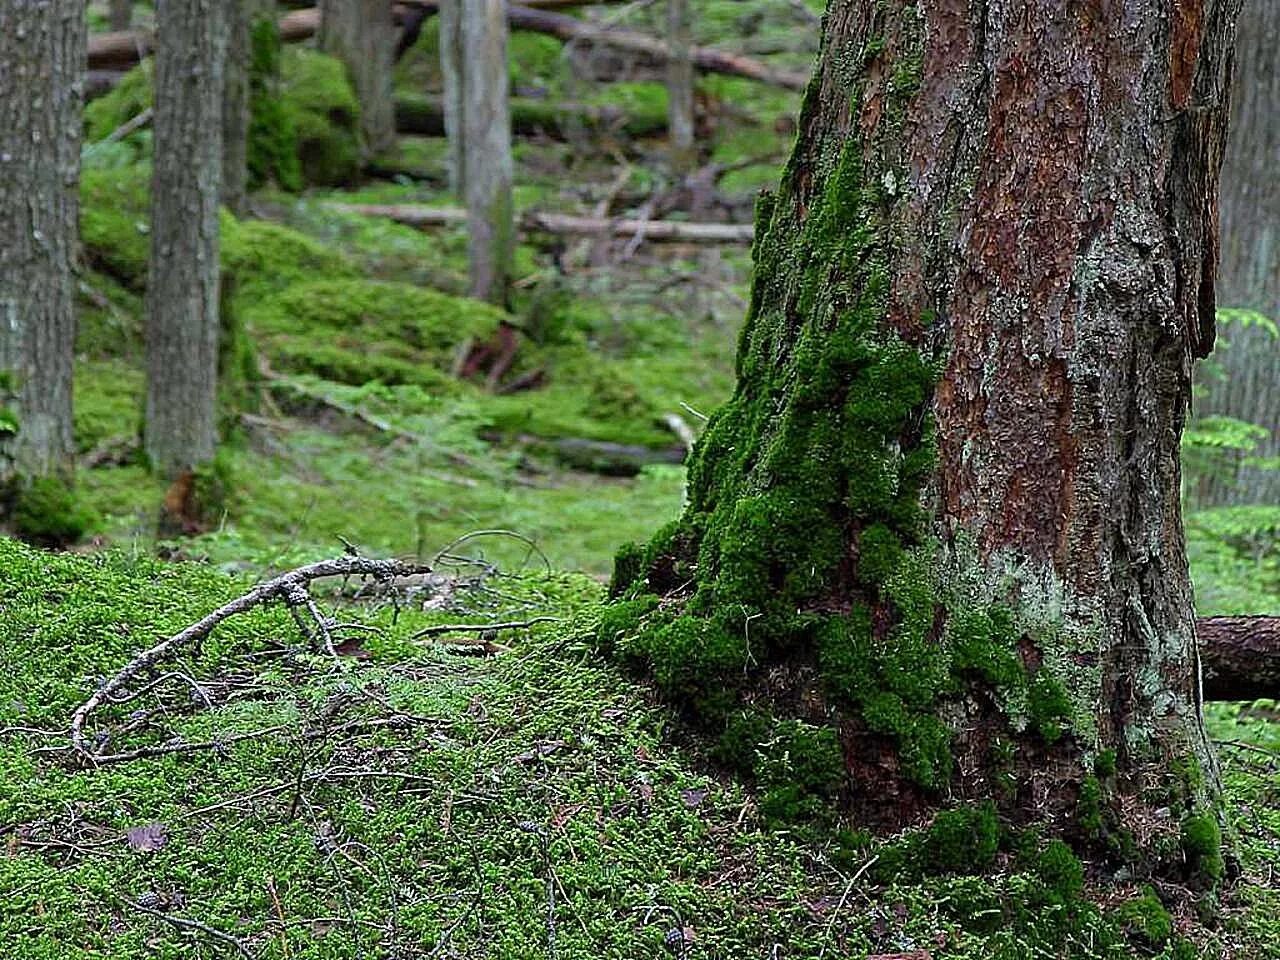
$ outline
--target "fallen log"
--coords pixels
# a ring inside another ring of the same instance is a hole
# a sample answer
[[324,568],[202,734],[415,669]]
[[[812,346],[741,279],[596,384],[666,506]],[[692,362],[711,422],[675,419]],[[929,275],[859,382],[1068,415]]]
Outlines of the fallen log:
[[[595,133],[614,131],[629,137],[651,136],[665,132],[667,121],[665,113],[650,115],[627,114],[615,107],[545,101],[514,96],[511,100],[512,131],[519,135],[543,134],[556,139],[566,139],[578,132]],[[442,98],[422,95],[397,93],[395,101],[396,128],[399,133],[428,136],[445,136]]]
[[[640,55],[656,64],[666,64],[671,52],[662,40],[637,32],[599,26],[572,16],[554,12],[555,8],[569,5],[563,0],[529,0],[525,5],[512,5],[507,9],[510,27],[551,35],[568,42],[602,45]],[[803,90],[809,79],[806,73],[777,70],[754,58],[698,46],[691,51],[694,64],[701,71],[739,76],[788,89]],[[154,35],[147,31],[132,30],[96,34],[88,39],[87,64],[90,71],[126,71],[150,54],[154,46]],[[319,10],[313,7],[287,12],[279,20],[281,42],[298,42],[312,37],[319,28]],[[397,3],[397,22],[403,24],[418,20],[424,10],[429,14],[436,10],[435,2],[424,1],[410,4]]]
[[1202,663],[1204,699],[1208,701],[1270,699],[1280,699],[1280,617],[1252,616],[1199,618],[1196,625]]
[[[677,242],[701,244],[751,243],[754,226],[747,224],[706,223],[661,220],[613,219],[534,211],[528,211],[519,217],[520,227],[527,232],[540,232],[562,235],[632,237],[659,242]],[[332,209],[368,216],[388,218],[405,225],[419,228],[465,224],[467,212],[461,208],[414,205],[335,204],[327,205]]]

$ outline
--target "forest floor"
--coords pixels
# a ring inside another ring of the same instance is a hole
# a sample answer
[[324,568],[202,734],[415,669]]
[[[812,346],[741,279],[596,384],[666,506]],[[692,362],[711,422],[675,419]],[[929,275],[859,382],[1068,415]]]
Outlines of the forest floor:
[[[1188,904],[1176,905],[1170,931],[1139,917],[1140,884],[1090,885],[1098,906],[1043,902],[1035,869],[1006,854],[994,876],[873,881],[874,850],[849,851],[832,832],[767,826],[749,789],[720,776],[640,684],[594,656],[590,640],[615,549],[646,537],[681,510],[684,476],[679,460],[682,426],[692,429],[732,391],[734,351],[749,289],[749,250],[524,237],[510,316],[455,298],[465,287],[465,231],[456,227],[421,231],[338,209],[346,203],[447,204],[441,140],[406,136],[390,176],[348,187],[256,193],[251,219],[223,218],[225,312],[242,348],[227,358],[226,441],[213,478],[227,492],[221,511],[180,540],[155,541],[156,506],[164,495],[140,461],[136,440],[143,383],[140,327],[145,283],[148,142],[145,134],[87,149],[83,195],[86,256],[77,379],[80,488],[91,511],[87,538],[74,552],[49,556],[0,539],[0,882],[0,943],[16,958],[247,956],[284,957],[831,958],[927,951],[935,958],[1280,956],[1280,709],[1273,703],[1211,705],[1207,720],[1220,749],[1240,871],[1206,925]],[[662,142],[614,130],[522,139],[517,148],[518,208],[749,222],[753,191],[775,179],[799,96],[721,77],[703,79],[704,176],[684,183],[665,172]],[[275,572],[342,551],[340,536],[370,556],[435,557],[440,579],[408,585],[398,606],[331,591],[320,598],[343,619],[364,624],[336,658],[310,653],[286,611],[272,607],[229,622],[207,642],[184,652],[142,697],[103,710],[118,745],[216,741],[219,745],[81,770],[65,750],[68,717],[94,686],[140,651]],[[1280,613],[1276,510],[1193,512],[1187,523],[1200,613]],[[512,81],[521,96],[602,102],[634,115],[663,114],[662,85],[641,71],[625,83],[574,86],[558,41],[515,34]],[[774,3],[698,3],[703,43],[741,35],[751,17],[780,51],[759,55],[786,67],[805,66],[809,15]],[[468,350],[487,341],[504,318],[520,329],[520,350],[495,389],[454,375]],[[431,23],[397,74],[404,95],[433,88],[435,55]],[[538,620],[492,634],[414,634],[430,625]],[[97,122],[108,132],[136,108],[122,97]]]

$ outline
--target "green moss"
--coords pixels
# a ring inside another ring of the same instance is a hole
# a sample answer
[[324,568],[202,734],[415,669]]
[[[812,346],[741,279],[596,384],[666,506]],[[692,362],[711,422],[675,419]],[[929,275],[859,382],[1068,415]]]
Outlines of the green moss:
[[1052,743],[1060,739],[1063,734],[1065,724],[1071,715],[1071,702],[1064,684],[1046,670],[1040,670],[1033,677],[1030,685],[1028,702],[1030,719],[1034,727],[1047,742]]
[[456,382],[448,375],[458,351],[472,339],[488,339],[505,315],[483,303],[405,284],[349,279],[324,279],[297,283],[259,301],[241,304],[245,323],[257,338],[262,351],[280,372],[308,373],[336,382],[357,385],[376,380],[386,384],[415,384],[434,390],[456,389]]
[[1050,841],[1036,859],[1035,870],[1039,883],[1038,898],[1049,904],[1065,905],[1078,901],[1083,891],[1084,877],[1083,866],[1072,850],[1065,842],[1056,839]]
[[650,594],[638,598],[609,605],[602,610],[596,632],[597,645],[603,652],[608,653],[622,643],[639,628],[647,616],[657,608],[658,598]]
[[147,164],[108,170],[87,169],[82,173],[80,188],[80,232],[85,258],[90,266],[110,276],[130,290],[139,291],[145,289],[150,242],[147,230],[150,210],[149,194],[151,171]]
[[1083,834],[1090,839],[1097,839],[1102,836],[1104,827],[1103,818],[1103,793],[1101,783],[1096,776],[1091,775],[1084,778],[1081,785],[1079,798],[1077,802],[1077,819]]
[[1181,844],[1193,881],[1210,888],[1216,886],[1225,873],[1225,863],[1222,851],[1221,829],[1216,817],[1208,813],[1189,815],[1183,820],[1181,830]]
[[49,546],[63,546],[77,541],[93,521],[92,515],[78,499],[72,486],[62,479],[54,476],[36,478],[22,485],[14,497],[9,517],[11,527],[18,536],[33,543]]
[[988,802],[977,806],[961,807],[939,813],[925,835],[923,843],[925,854],[932,869],[937,872],[952,874],[984,873],[993,864],[999,849],[1000,829],[998,817],[994,805]]
[[[126,72],[108,93],[89,102],[84,109],[84,135],[87,145],[102,140],[123,125],[154,105],[153,79],[154,65],[152,59],[145,59],[137,66]],[[140,134],[135,134],[132,139],[140,139]]]
[[295,108],[291,109],[281,97],[281,42],[277,25],[273,17],[259,17],[251,24],[249,71],[250,97],[250,120],[246,153],[246,161],[250,187],[254,189],[273,182],[285,190],[295,191],[301,189],[303,182]]
[[291,125],[296,136],[298,158],[304,181],[309,184],[335,186],[349,185],[358,178],[362,161],[359,128],[359,106],[345,69],[339,60],[309,49],[291,46],[283,51],[281,61],[281,102],[284,124]]
[[1146,885],[1140,895],[1121,904],[1114,912],[1114,918],[1128,937],[1147,947],[1158,949],[1166,945],[1174,933],[1172,918],[1152,887]]
[[1107,749],[1100,752],[1096,757],[1094,763],[1094,772],[1097,777],[1104,778],[1114,776],[1116,772],[1116,751],[1113,749]]
[[284,225],[261,220],[239,220],[225,213],[221,220],[221,258],[224,275],[233,278],[235,283],[234,296],[241,308],[246,308],[292,285],[321,278],[328,280],[358,277],[359,271],[341,253],[305,234]]

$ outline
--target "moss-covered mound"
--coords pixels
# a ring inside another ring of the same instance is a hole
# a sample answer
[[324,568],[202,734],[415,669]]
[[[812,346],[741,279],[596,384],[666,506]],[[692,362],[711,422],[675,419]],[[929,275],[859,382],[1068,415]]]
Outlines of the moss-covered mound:
[[312,374],[334,382],[357,385],[376,380],[388,385],[415,384],[430,389],[447,388],[453,381],[449,374],[459,353],[469,342],[490,338],[506,314],[483,303],[401,283],[379,282],[360,279],[320,279],[293,284],[277,294],[243,305],[243,319],[262,350],[278,371]]
[[83,170],[81,181],[80,232],[85,258],[91,267],[108,275],[127,288],[136,292],[145,289],[150,244],[148,229],[150,210],[149,192],[151,173],[150,164],[136,164],[119,168]]

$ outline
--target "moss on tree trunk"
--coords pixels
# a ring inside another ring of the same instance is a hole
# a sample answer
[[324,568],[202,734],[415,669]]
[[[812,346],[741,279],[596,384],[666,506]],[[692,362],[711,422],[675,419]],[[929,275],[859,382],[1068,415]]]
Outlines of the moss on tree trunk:
[[709,424],[691,462],[687,511],[646,546],[623,549],[600,633],[603,644],[642,668],[716,741],[718,756],[759,782],[766,814],[786,819],[842,807],[864,822],[894,827],[921,822],[942,805],[992,798],[1010,820],[1047,822],[1066,839],[1165,866],[1184,864],[1180,824],[1214,802],[1216,769],[1201,723],[1193,615],[1178,500],[1178,450],[1193,362],[1212,347],[1216,198],[1236,5],[1185,4],[1171,21],[1162,4],[1144,2],[1102,15],[1046,2],[1008,12],[980,5],[831,0],[819,63],[804,102],[796,145],[778,191],[758,204],[753,297],[739,347],[737,391]]

